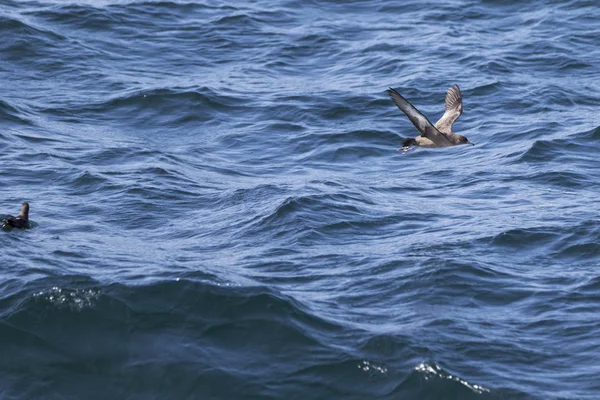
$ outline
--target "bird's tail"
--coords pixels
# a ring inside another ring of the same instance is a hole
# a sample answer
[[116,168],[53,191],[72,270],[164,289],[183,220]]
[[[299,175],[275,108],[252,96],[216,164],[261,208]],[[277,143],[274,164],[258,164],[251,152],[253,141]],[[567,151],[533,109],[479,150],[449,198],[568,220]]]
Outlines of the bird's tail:
[[417,145],[417,141],[413,138],[407,138],[402,142],[402,146],[405,147],[415,146]]

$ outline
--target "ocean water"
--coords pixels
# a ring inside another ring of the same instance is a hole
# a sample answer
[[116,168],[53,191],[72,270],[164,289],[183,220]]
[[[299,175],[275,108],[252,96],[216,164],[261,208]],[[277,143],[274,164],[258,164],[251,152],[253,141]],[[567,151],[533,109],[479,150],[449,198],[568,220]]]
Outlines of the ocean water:
[[[0,8],[0,216],[17,213],[23,200],[31,203],[31,228],[0,231],[0,399],[600,399],[600,45],[597,2],[581,0],[300,1],[46,1],[2,0]],[[401,141],[417,132],[385,93],[393,86],[434,122],[442,114],[445,90],[455,83],[461,87],[465,111],[453,127],[477,145],[399,153]]]

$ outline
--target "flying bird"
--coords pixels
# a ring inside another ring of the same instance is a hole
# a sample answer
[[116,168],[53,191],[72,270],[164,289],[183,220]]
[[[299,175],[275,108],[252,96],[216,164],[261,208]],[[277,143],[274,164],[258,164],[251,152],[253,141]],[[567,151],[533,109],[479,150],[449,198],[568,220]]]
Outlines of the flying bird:
[[2,222],[2,228],[8,227],[25,228],[28,226],[29,214],[29,205],[27,202],[23,202],[20,212],[17,217],[11,216],[6,216]]
[[463,108],[462,103],[462,96],[458,85],[454,85],[447,90],[445,101],[445,112],[435,125],[434,125],[396,90],[391,88],[387,91],[393,101],[400,110],[404,112],[420,133],[420,136],[405,139],[401,145],[405,148],[412,146],[417,146],[429,148],[435,148],[452,146],[464,144],[468,144],[475,145],[464,136],[456,134],[452,132],[452,125],[462,113]]

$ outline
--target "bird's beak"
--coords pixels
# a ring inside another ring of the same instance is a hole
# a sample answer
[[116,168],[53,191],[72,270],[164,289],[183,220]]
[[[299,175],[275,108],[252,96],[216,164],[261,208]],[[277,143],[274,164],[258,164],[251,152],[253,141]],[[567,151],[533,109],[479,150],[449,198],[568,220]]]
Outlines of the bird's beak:
[[468,142],[468,144],[472,144],[470,145],[475,146],[475,144],[471,142]]

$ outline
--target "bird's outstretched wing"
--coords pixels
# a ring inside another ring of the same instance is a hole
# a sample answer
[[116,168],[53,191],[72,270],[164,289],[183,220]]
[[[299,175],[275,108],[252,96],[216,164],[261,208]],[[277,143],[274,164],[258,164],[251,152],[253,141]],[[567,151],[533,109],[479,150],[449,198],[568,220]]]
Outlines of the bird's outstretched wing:
[[439,119],[435,125],[436,128],[443,133],[451,133],[453,124],[459,117],[462,113],[463,108],[462,101],[462,96],[458,85],[454,85],[447,90],[445,101],[445,114]]
[[450,140],[441,132],[419,111],[409,102],[394,89],[390,88],[387,92],[400,110],[404,112],[423,137],[425,137],[435,142],[450,142]]

